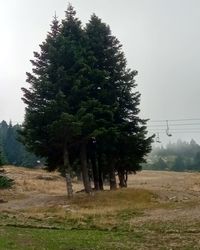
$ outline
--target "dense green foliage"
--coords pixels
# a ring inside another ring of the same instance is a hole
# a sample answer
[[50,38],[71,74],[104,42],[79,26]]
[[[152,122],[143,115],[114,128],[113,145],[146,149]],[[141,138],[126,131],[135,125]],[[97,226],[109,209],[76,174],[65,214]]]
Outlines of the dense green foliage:
[[189,171],[193,170],[196,171],[200,171],[200,145],[199,145],[193,140],[189,143],[180,140],[176,143],[170,143],[164,147],[158,148],[154,148],[151,153],[148,157],[148,162],[144,167],[148,169],[159,170],[185,171]]
[[3,120],[0,124],[0,166],[2,165],[9,164],[19,166],[32,167],[37,165],[37,161],[38,159],[33,153],[27,152],[27,151],[22,143],[18,141],[18,131],[22,129],[20,125],[12,125],[12,123],[8,124],[4,121]]
[[80,165],[82,172],[85,189],[90,193],[88,170],[88,163],[91,163],[92,172],[95,188],[99,189],[102,184],[102,176],[109,175],[111,179],[115,178],[116,170],[121,177],[119,185],[126,186],[124,176],[130,171],[136,171],[140,169],[140,163],[144,161],[144,156],[151,150],[152,137],[146,139],[146,121],[138,117],[139,111],[140,95],[137,91],[133,91],[136,86],[135,81],[136,72],[127,68],[127,63],[119,41],[111,33],[109,26],[102,22],[97,16],[93,15],[83,30],[81,23],[76,17],[76,13],[71,5],[66,12],[66,17],[60,24],[55,16],[46,39],[40,46],[40,53],[34,52],[35,59],[31,60],[33,67],[32,73],[27,73],[27,82],[32,86],[28,89],[23,87],[24,96],[23,100],[26,105],[26,115],[21,134],[25,145],[37,155],[46,158],[49,170],[59,168],[64,169],[68,177],[70,169],[75,170],[74,166]]

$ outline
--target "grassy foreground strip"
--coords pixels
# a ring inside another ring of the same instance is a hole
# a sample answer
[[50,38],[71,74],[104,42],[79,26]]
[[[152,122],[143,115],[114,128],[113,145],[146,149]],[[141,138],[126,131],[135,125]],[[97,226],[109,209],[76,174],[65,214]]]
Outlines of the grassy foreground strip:
[[[52,199],[49,204],[49,200],[39,206],[38,205],[41,200],[40,194],[38,194],[40,199],[34,196],[34,202],[26,206],[30,199],[25,197],[10,201],[10,204],[17,205],[17,209],[12,209],[12,206],[6,203],[2,204],[0,215],[0,250],[52,250],[62,249],[65,250],[95,250],[97,249],[106,250],[193,250],[200,249],[200,203],[198,198],[176,201],[169,199],[164,201],[155,193],[144,189],[136,188],[129,188],[113,192],[107,191],[95,193],[92,197],[81,193],[77,194],[72,200],[67,200],[65,195],[56,196],[56,202]],[[43,194],[42,199],[46,198]]]
[[199,239],[200,233],[200,223],[180,223],[182,224],[172,222],[168,223],[152,222],[151,223],[135,226],[135,228],[129,231],[117,229],[118,230],[88,230],[86,229],[82,230],[76,229],[72,230],[58,229],[44,229],[23,227],[5,226],[0,226],[0,250],[30,250],[34,249],[47,250],[61,249],[66,250],[123,250],[176,250],[195,250],[200,249]]
[[112,231],[90,230],[57,230],[25,228],[9,227],[0,227],[0,250],[10,250],[14,249],[18,250],[41,249],[56,250],[54,249],[77,250],[85,250],[106,249],[110,250],[119,249],[137,249],[138,243],[142,240],[140,235],[138,233],[128,232]]

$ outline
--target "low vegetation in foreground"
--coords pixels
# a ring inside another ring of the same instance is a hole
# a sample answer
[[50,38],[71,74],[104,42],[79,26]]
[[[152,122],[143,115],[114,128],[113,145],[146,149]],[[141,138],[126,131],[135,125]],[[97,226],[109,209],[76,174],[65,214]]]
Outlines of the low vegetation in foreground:
[[[98,249],[131,249],[178,249],[188,250],[193,249],[200,249],[200,242],[199,240],[200,232],[199,228],[200,224],[200,206],[198,194],[200,185],[200,177],[198,174],[186,173],[181,173],[144,171],[140,175],[132,176],[129,181],[130,188],[111,191],[96,192],[92,195],[87,195],[81,192],[77,193],[74,198],[69,200],[66,193],[65,179],[54,173],[48,174],[42,170],[27,170],[22,168],[6,167],[6,171],[7,177],[15,179],[15,185],[10,190],[0,190],[0,195],[2,199],[0,205],[0,249],[4,250],[41,249],[93,250]],[[77,191],[82,189],[79,183],[73,183]]]
[[[144,225],[128,231],[120,230],[96,230],[98,229],[90,230],[86,229],[82,230],[49,229],[41,228],[21,227],[5,226],[0,228],[0,249],[21,249],[57,249],[78,250],[80,249],[85,250],[106,249],[104,250],[117,249],[121,250],[128,249],[132,250],[137,249],[181,249],[186,250],[199,249],[199,224],[192,224],[182,227],[182,224],[168,224],[164,225],[159,223],[154,223],[149,225]],[[192,227],[188,230],[188,226]]]
[[4,189],[11,188],[13,184],[13,180],[7,177],[8,176],[0,175],[0,189]]

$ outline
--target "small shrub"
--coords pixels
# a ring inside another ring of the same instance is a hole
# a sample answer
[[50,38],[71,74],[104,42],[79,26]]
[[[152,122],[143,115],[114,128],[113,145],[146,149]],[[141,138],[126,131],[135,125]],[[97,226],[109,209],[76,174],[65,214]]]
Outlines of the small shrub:
[[4,189],[11,188],[14,183],[14,181],[6,176],[2,175],[0,175],[0,189]]

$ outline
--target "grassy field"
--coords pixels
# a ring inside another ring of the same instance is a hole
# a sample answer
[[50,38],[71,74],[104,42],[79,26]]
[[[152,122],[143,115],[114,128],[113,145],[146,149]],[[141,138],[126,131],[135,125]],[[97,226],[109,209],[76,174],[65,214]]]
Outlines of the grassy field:
[[[57,174],[48,174],[41,170],[28,170],[21,168],[6,167],[9,176],[16,180],[16,184],[13,189],[0,191],[0,197],[4,202],[0,203],[0,249],[20,249],[64,249],[69,250],[122,249],[164,249],[172,250],[175,249],[191,250],[189,249],[200,249],[200,201],[199,196],[200,178],[200,174],[183,173],[144,171],[136,176],[132,176],[129,181],[130,188],[121,190],[98,192],[91,196],[80,193],[76,194],[73,200],[68,200],[65,193],[65,181]],[[75,191],[83,188],[79,183],[74,182]]]

